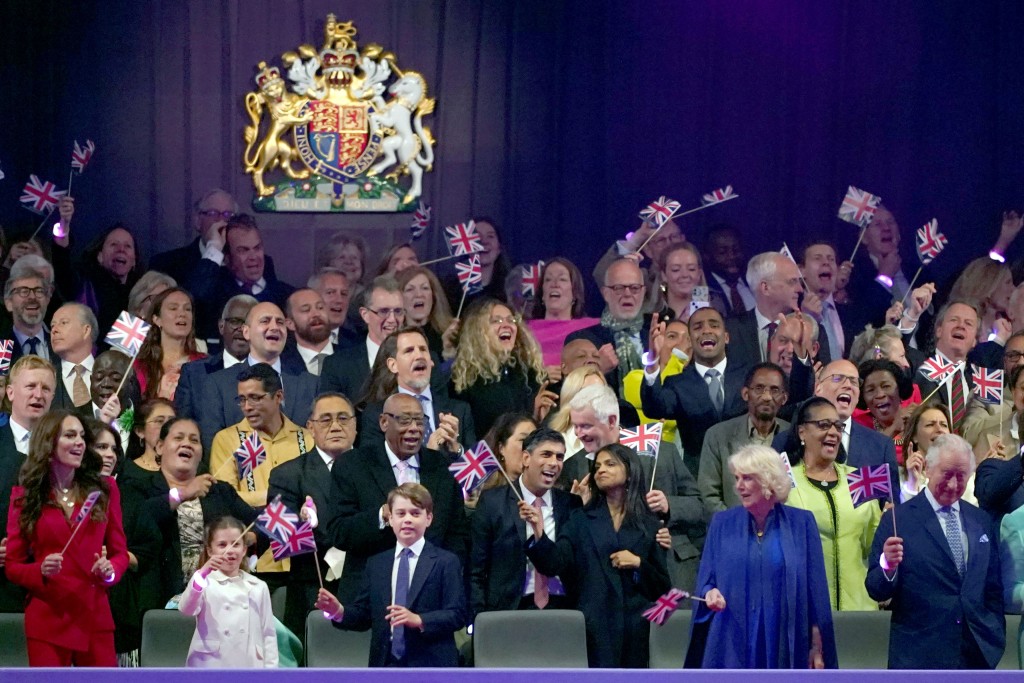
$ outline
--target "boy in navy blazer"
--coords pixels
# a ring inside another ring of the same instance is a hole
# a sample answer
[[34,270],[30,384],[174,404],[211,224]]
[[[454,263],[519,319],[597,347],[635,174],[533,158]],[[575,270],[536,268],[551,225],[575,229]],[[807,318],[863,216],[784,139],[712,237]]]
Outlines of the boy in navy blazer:
[[421,484],[405,483],[392,490],[388,496],[389,523],[397,539],[396,546],[368,559],[361,590],[355,601],[346,608],[328,591],[321,589],[315,606],[334,622],[335,626],[347,630],[372,630],[369,665],[376,667],[453,667],[458,665],[458,654],[453,635],[467,623],[467,610],[461,565],[457,556],[426,541],[423,536],[433,517],[433,502],[429,492]]

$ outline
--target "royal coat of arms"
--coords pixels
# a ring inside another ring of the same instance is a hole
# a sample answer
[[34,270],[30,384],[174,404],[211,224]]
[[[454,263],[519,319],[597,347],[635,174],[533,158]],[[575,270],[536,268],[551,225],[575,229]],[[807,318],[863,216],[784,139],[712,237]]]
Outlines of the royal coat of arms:
[[[281,68],[260,61],[255,79],[257,89],[245,96],[245,106],[252,123],[245,128],[244,171],[252,176],[255,191],[254,208],[259,211],[344,212],[361,211],[414,211],[422,192],[423,173],[432,170],[434,139],[421,119],[434,111],[435,100],[427,97],[427,85],[420,73],[399,70],[394,54],[373,43],[360,50],[355,42],[356,30],[351,22],[340,23],[331,13],[326,18],[323,47],[319,50],[307,43],[281,55]],[[278,170],[287,178],[275,183],[267,177]]]

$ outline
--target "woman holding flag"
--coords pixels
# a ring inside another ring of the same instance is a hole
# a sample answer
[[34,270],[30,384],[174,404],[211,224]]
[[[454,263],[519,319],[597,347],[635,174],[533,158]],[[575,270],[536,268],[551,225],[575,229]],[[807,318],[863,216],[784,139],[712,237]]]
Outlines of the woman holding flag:
[[[816,519],[823,550],[832,610],[877,610],[877,603],[869,597],[865,588],[867,558],[881,515],[880,505],[860,493],[856,485],[858,469],[836,462],[841,448],[842,425],[836,409],[829,400],[822,397],[813,397],[798,408],[786,446],[796,484],[786,501],[787,505],[811,511]],[[885,482],[890,481],[886,471]]]
[[13,488],[7,531],[6,574],[11,581],[28,589],[29,599],[24,616],[30,666],[116,666],[114,624],[107,594],[110,586],[118,582],[128,567],[128,555],[121,520],[120,496],[114,479],[100,475],[102,460],[92,448],[92,439],[77,416],[66,410],[55,410],[43,416],[32,433],[28,455],[19,475],[19,486]]

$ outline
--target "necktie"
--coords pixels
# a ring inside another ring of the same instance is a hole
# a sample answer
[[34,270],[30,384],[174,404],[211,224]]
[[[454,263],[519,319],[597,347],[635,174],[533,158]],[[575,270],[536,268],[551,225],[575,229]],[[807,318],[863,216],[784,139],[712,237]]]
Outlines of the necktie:
[[323,364],[326,354],[322,353],[319,353],[314,356],[312,365],[313,371],[316,376],[320,376],[322,371]]
[[90,401],[90,394],[89,389],[84,380],[84,374],[85,370],[84,366],[80,364],[76,364],[73,369],[75,374],[73,382],[72,400],[76,408],[84,405]]
[[962,434],[963,423],[966,415],[966,405],[963,387],[963,377],[960,371],[956,370],[950,380],[951,384],[950,389],[951,400],[950,405],[950,409],[952,420],[952,431],[957,434]]
[[964,551],[958,516],[956,512],[949,506],[940,507],[940,512],[945,520],[945,535],[958,572],[962,577],[964,573],[965,565]]
[[738,281],[732,285],[728,285],[730,304],[733,313],[743,312],[746,308],[745,304],[739,291],[738,285]]
[[398,472],[397,481],[399,485],[412,481],[409,478],[411,466],[408,460],[399,460],[397,464]]
[[778,322],[771,321],[766,327],[768,333],[764,356],[763,355],[762,361],[766,361],[770,360],[771,353],[772,339],[778,327]]
[[424,415],[424,430],[423,443],[426,444],[432,433],[434,431],[432,427],[433,421],[433,412],[430,399],[425,395],[421,394],[416,396],[421,404]]
[[[403,606],[407,606],[410,580],[410,566],[409,559],[413,553],[409,548],[404,548],[400,553],[394,595],[394,604]],[[391,653],[394,658],[400,660],[404,658],[405,652],[405,626],[395,626],[392,633]]]
[[843,357],[843,352],[845,348],[845,340],[838,312],[833,302],[826,302],[824,305],[824,316],[830,326],[828,331],[830,344],[831,355],[832,359],[838,359]]
[[31,337],[26,340],[23,345],[23,350],[24,354],[29,355],[37,355],[37,352],[39,343],[39,339],[35,337]]
[[[548,577],[538,571],[534,567],[534,604],[539,609],[543,609],[549,603],[549,594]],[[537,509],[543,520],[543,514],[544,500],[538,497],[534,499],[532,506]]]
[[710,397],[718,415],[722,413],[724,402],[724,392],[720,372],[713,368],[706,371],[705,376],[708,385]]

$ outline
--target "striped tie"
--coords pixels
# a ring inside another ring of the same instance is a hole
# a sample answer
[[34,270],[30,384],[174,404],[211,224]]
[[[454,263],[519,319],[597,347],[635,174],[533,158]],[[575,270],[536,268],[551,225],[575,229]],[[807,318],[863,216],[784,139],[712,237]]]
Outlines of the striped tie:
[[962,435],[963,424],[966,414],[966,404],[963,386],[963,376],[958,368],[950,380],[951,384],[950,391],[951,400],[950,405],[950,409],[952,421],[952,432]]

